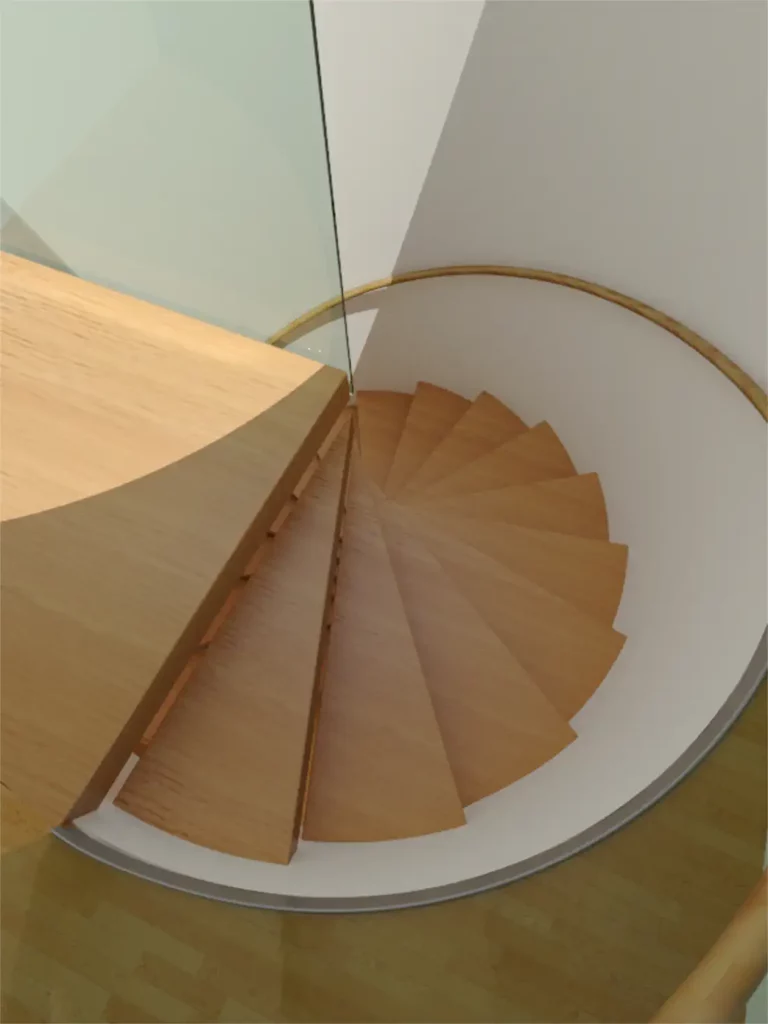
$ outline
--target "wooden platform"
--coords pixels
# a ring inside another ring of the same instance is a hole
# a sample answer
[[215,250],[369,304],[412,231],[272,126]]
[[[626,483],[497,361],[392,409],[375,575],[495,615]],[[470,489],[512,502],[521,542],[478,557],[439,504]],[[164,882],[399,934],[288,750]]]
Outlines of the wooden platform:
[[[22,835],[46,830],[98,804],[255,549],[348,401],[347,381],[341,372],[6,254],[2,258],[3,337],[2,724],[2,783]],[[3,843],[13,845],[14,830],[4,829]]]

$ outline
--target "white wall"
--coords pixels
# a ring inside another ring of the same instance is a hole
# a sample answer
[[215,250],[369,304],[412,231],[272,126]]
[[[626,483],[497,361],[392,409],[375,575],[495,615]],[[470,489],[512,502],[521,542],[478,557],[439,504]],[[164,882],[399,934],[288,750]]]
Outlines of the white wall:
[[[315,8],[343,274],[346,288],[390,274],[394,267],[453,98],[485,0],[442,2],[431,0],[318,0]],[[374,315],[360,314],[350,320],[350,342],[356,361],[367,337]]]
[[[320,0],[318,18],[344,277],[347,288],[397,270],[447,263],[494,262],[536,265],[590,278],[655,304],[712,339],[762,383],[766,384],[766,6],[755,2],[695,0],[686,3],[598,2],[567,0],[476,3],[372,2],[350,3]],[[372,318],[367,313],[353,331],[360,347]]]

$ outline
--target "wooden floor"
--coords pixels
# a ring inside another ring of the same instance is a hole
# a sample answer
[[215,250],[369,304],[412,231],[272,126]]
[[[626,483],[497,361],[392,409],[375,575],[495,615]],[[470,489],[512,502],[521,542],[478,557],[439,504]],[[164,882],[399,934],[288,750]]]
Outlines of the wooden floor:
[[2,1021],[107,1022],[368,1022],[632,1022],[647,1021],[719,934],[761,872],[766,826],[766,703],[764,686],[730,734],[699,769],[650,812],[596,847],[542,874],[478,897],[411,911],[337,917],[253,911],[211,902],[158,887],[99,865],[51,838],[5,856],[2,862]]

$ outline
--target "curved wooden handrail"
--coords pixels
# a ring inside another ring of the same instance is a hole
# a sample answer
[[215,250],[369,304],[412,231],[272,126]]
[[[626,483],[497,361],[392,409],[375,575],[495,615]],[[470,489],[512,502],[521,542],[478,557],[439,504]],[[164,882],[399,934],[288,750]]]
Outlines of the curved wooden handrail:
[[766,973],[768,965],[768,876],[766,872],[713,946],[688,977],[654,1017],[652,1024],[727,1024],[738,1021],[743,1021],[746,1003]]
[[587,293],[627,309],[658,325],[679,339],[706,359],[734,384],[764,418],[768,421],[768,398],[764,390],[740,367],[713,344],[685,325],[659,310],[627,295],[581,278],[542,269],[500,265],[458,265],[423,269],[389,276],[359,286],[320,304],[298,317],[267,339],[268,343],[282,347],[288,344],[296,331],[323,315],[360,296],[396,285],[435,278],[458,276],[495,276],[535,280],[559,285]]

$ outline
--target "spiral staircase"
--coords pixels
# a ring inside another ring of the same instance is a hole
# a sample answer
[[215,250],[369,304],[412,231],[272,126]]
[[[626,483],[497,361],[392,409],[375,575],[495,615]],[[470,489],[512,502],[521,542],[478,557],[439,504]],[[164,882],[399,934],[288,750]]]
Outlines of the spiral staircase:
[[569,721],[597,689],[622,649],[624,637],[612,628],[626,573],[627,547],[609,540],[606,506],[597,475],[578,473],[559,438],[546,422],[528,428],[515,413],[485,391],[473,400],[422,382],[413,394],[366,391],[342,414],[249,567],[138,746],[139,759],[116,797],[116,806],[149,824],[204,847],[243,857],[287,865],[300,838],[322,842],[397,840],[466,826],[464,808],[530,774],[578,738]]
[[[344,374],[19,260],[4,257],[5,403],[13,444],[6,472],[3,536],[4,588],[3,841],[13,850],[35,844],[51,827],[70,845],[135,875],[226,901],[283,909],[348,911],[418,905],[490,888],[570,856],[649,806],[645,792],[585,833],[567,819],[568,841],[528,855],[493,841],[495,823],[515,837],[569,815],[569,801],[546,798],[595,746],[595,718],[616,690],[631,651],[595,701],[591,700],[622,651],[624,637],[613,626],[625,582],[627,547],[610,540],[605,497],[596,473],[580,473],[551,425],[524,421],[486,390],[470,398],[422,381],[413,392],[362,390],[350,401]],[[719,738],[760,681],[762,647],[731,700],[708,728],[688,767]],[[739,1002],[762,971],[764,956],[751,937],[764,904],[764,887],[746,908],[749,984],[738,985]],[[765,395],[724,360],[710,358],[765,417]],[[704,340],[644,306],[640,313],[710,359]],[[676,764],[651,790],[655,801],[688,769]],[[638,645],[628,588],[620,623]],[[170,351],[183,372],[156,382]],[[502,862],[467,858],[468,845]],[[533,275],[510,267],[503,276]]]

